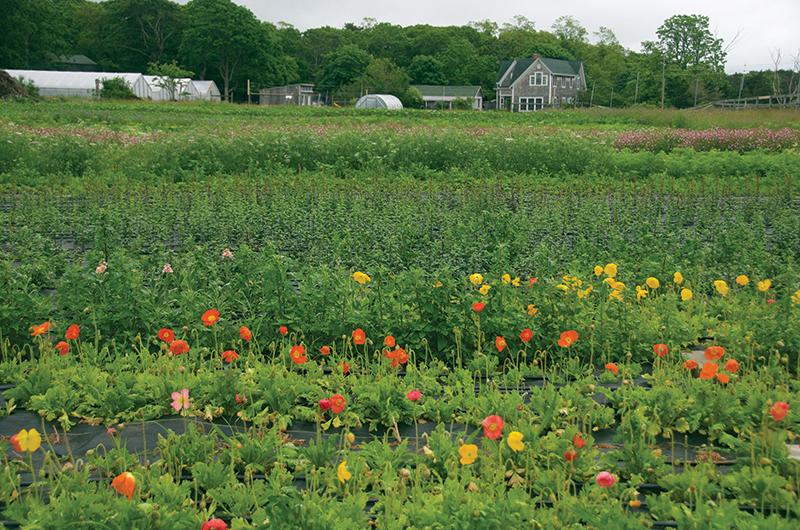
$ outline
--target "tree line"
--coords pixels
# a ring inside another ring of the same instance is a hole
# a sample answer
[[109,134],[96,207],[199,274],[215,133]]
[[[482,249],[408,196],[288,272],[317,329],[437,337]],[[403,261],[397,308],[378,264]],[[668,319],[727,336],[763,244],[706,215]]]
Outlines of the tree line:
[[535,22],[521,15],[502,25],[485,19],[462,26],[437,27],[423,24],[404,27],[368,19],[339,28],[323,27],[301,31],[288,24],[259,21],[251,11],[228,0],[191,0],[184,6],[168,0],[6,0],[0,27],[0,68],[52,69],[61,55],[85,54],[106,71],[152,72],[168,65],[190,72],[197,78],[215,80],[227,100],[244,100],[247,80],[256,88],[299,82],[314,82],[317,90],[334,99],[349,99],[367,92],[392,93],[404,99],[415,97],[408,89],[410,84],[481,85],[487,100],[493,99],[499,61],[538,54],[543,56],[584,61],[588,87],[581,101],[586,104],[618,106],[644,104],[684,107],[718,99],[791,92],[798,89],[798,59],[793,70],[755,71],[742,77],[725,75],[726,43],[711,32],[709,18],[701,15],[677,15],[669,18],[656,30],[654,40],[642,43],[642,52],[623,48],[611,29],[603,26],[591,33],[575,17],[562,16],[548,29],[537,29]]

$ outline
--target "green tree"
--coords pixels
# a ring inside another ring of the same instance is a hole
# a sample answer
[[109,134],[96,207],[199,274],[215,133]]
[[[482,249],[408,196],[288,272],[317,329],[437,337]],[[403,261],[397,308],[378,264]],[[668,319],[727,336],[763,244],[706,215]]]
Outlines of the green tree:
[[359,47],[354,45],[346,45],[341,48],[325,56],[318,83],[320,89],[325,90],[334,91],[346,85],[350,85],[358,78],[364,74],[371,61],[371,55]]
[[2,5],[2,16],[0,16],[0,65],[7,68],[35,69],[48,67],[56,56],[67,53],[71,46],[66,15],[67,8],[72,2],[64,2],[63,6],[55,0],[3,0]]
[[169,95],[169,100],[176,100],[180,94],[178,92],[182,87],[181,78],[191,78],[195,73],[179,67],[175,61],[168,63],[159,63],[155,62],[150,64],[148,69],[150,74],[156,76],[156,80],[155,84]]
[[406,71],[388,59],[382,58],[374,58],[369,64],[362,75],[354,81],[355,88],[362,87],[370,93],[392,94],[400,98],[404,97],[409,86],[409,77]]
[[651,48],[656,47],[664,56],[669,63],[673,63],[684,69],[701,66],[720,71],[724,70],[726,55],[723,45],[723,40],[715,37],[710,30],[709,17],[702,15],[675,15],[666,20],[657,31],[658,41],[654,43],[648,43],[647,47]]
[[446,84],[446,79],[443,73],[443,66],[441,62],[434,57],[427,55],[419,55],[414,57],[409,68],[409,74],[412,82],[416,84],[433,85]]

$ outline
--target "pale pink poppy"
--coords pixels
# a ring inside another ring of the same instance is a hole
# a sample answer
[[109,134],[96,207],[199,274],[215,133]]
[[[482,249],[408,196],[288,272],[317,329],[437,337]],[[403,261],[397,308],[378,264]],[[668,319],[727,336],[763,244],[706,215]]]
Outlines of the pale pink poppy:
[[595,480],[598,486],[602,488],[610,488],[616,483],[616,479],[613,474],[607,471],[603,471],[598,473]]
[[171,394],[172,400],[171,406],[176,412],[180,412],[182,409],[186,410],[190,408],[191,404],[189,398],[189,392],[187,388],[183,388],[180,392],[174,392]]
[[163,267],[162,272],[164,274],[170,274],[174,272],[172,267],[170,263],[166,263]]
[[225,248],[222,253],[222,258],[227,259],[233,259],[234,256],[232,251],[228,248]]
[[106,272],[107,268],[107,262],[104,260],[100,262],[96,268],[96,274],[103,274]]

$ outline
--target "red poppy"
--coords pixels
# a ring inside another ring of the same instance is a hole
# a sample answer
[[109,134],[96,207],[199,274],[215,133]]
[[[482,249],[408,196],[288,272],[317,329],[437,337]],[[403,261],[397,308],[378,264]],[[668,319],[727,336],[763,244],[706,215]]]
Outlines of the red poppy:
[[718,369],[718,364],[710,362],[705,362],[699,376],[700,379],[707,380],[714,378],[717,373]]
[[213,518],[203,523],[200,530],[228,530],[228,527],[224,520],[217,518]]
[[415,389],[410,391],[409,391],[406,396],[408,400],[414,402],[418,401],[422,397],[422,393],[419,390]]
[[39,325],[35,325],[31,327],[31,336],[34,337],[42,335],[48,332],[50,327],[50,322],[48,321]]
[[320,349],[320,351],[321,355],[326,356],[330,355],[331,351],[329,346],[327,345],[323,345]]
[[235,402],[238,404],[243,404],[247,402],[247,398],[244,396],[239,395],[241,394],[236,393],[235,396]]
[[188,353],[191,350],[187,341],[180,339],[182,340],[175,340],[170,343],[170,352],[175,356]]
[[252,339],[252,334],[251,330],[247,327],[245,326],[241,326],[239,330],[239,332],[241,339],[249,343]]
[[172,343],[175,339],[175,335],[174,331],[168,328],[162,328],[158,331],[157,335],[160,340],[167,343]]
[[716,378],[720,383],[724,384],[728,384],[730,380],[730,376],[728,374],[722,373],[716,373]]
[[570,448],[565,451],[564,456],[565,460],[568,462],[572,462],[578,457],[578,453],[572,448]]
[[112,488],[116,490],[120,494],[125,496],[130,500],[132,499],[136,486],[136,480],[133,474],[129,472],[123,472],[114,478],[111,484]]
[[67,329],[65,333],[65,339],[70,340],[77,340],[80,334],[80,327],[76,324],[71,324]]
[[725,370],[731,373],[737,373],[739,369],[739,362],[734,359],[729,359],[725,364]]
[[781,421],[788,414],[789,406],[787,402],[780,401],[772,405],[769,411],[775,421]]
[[576,342],[579,338],[579,334],[574,330],[569,330],[561,333],[557,344],[561,347],[565,348],[569,347]]
[[391,335],[387,335],[384,340],[384,345],[389,348],[393,348],[396,344],[396,342],[395,338]]
[[364,345],[366,341],[366,337],[365,332],[360,328],[356,328],[352,333],[352,340],[355,345]]
[[723,347],[719,346],[711,346],[705,349],[704,354],[705,358],[710,361],[716,361],[722,358],[725,352]]
[[279,330],[280,335],[285,336],[288,334],[288,330],[287,326],[283,325],[284,326],[280,326],[278,332]]
[[683,364],[684,368],[688,369],[689,370],[693,370],[697,369],[699,365],[696,361],[692,359],[687,359]]
[[496,336],[495,343],[496,348],[499,352],[503,352],[507,345],[505,340],[504,338],[500,336]]
[[480,302],[475,302],[472,304],[472,308],[473,312],[478,313],[482,312],[483,311],[485,307],[485,303],[478,301]]
[[521,331],[519,338],[522,342],[527,344],[533,337],[533,333],[531,329],[530,328],[526,328]]
[[346,404],[346,400],[341,394],[336,394],[330,397],[330,403],[332,412],[336,414],[340,414],[344,409]]
[[225,363],[231,363],[237,360],[239,357],[238,353],[232,350],[227,350],[222,353],[222,358]]
[[205,311],[201,318],[201,320],[204,326],[208,327],[212,326],[218,322],[220,315],[219,311],[215,309],[210,309]]
[[64,341],[60,341],[55,345],[55,349],[58,351],[61,356],[65,356],[69,353],[70,347],[68,343]]
[[538,283],[538,278],[534,277],[531,277],[529,280],[528,285],[529,283],[529,287],[532,287],[533,285]]
[[576,433],[573,438],[573,443],[576,448],[581,449],[585,446],[585,441],[582,437],[581,433]]
[[328,398],[324,398],[319,400],[318,405],[319,403],[319,407],[323,412],[328,410],[332,407],[331,400]]
[[501,437],[504,426],[504,422],[500,416],[496,415],[489,415],[482,422],[484,434],[487,438],[495,440]]
[[664,357],[669,353],[669,349],[667,345],[662,343],[658,343],[660,344],[654,344],[653,349],[654,353],[658,356],[663,358]]
[[349,362],[343,360],[340,364],[341,369],[343,374],[345,375],[349,374],[350,370],[350,366]]
[[402,364],[406,364],[408,360],[408,355],[406,351],[402,348],[398,346],[392,351],[388,350],[384,350],[384,354],[391,362],[391,367],[396,367]]
[[23,451],[21,444],[18,437],[19,433],[15,433],[17,434],[12,435],[9,440],[15,452],[22,453]]
[[301,344],[292,346],[290,350],[290,356],[292,360],[295,364],[301,365],[307,362],[308,358],[306,355],[305,347]]
[[605,365],[605,369],[611,372],[615,375],[618,375],[619,369],[618,365],[616,363],[610,362],[606,364]]

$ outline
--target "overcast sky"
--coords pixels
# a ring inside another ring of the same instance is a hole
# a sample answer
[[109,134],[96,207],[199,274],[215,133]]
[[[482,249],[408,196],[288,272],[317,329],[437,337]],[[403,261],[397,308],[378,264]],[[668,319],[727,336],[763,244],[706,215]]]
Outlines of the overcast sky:
[[248,7],[261,19],[276,23],[281,21],[289,23],[301,30],[326,25],[340,27],[347,22],[359,22],[366,17],[402,25],[425,23],[433,25],[462,25],[474,20],[490,19],[500,23],[511,21],[514,15],[523,15],[535,21],[537,29],[549,29],[554,20],[561,15],[574,15],[591,33],[601,26],[610,27],[625,47],[639,51],[641,41],[654,39],[656,30],[666,18],[675,14],[703,14],[710,17],[712,31],[729,43],[740,31],[739,39],[729,52],[727,70],[732,73],[748,69],[772,68],[770,51],[781,48],[784,66],[790,66],[790,57],[800,52],[800,0],[559,0],[553,1],[531,0],[376,0],[233,0]]

